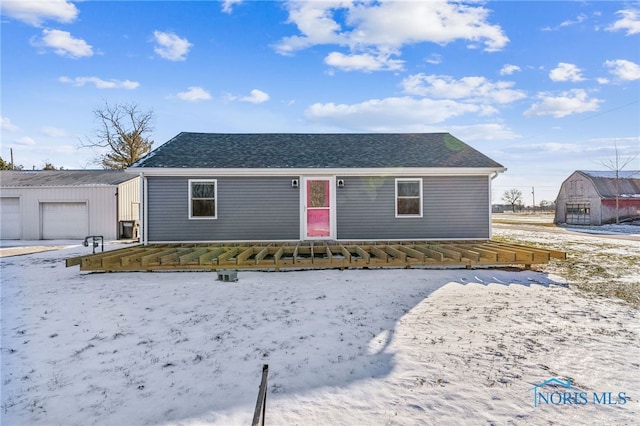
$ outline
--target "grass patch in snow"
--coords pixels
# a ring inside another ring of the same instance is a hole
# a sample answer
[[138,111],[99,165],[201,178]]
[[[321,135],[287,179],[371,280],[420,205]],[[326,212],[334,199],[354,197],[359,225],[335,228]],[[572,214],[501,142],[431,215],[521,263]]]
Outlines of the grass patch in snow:
[[560,250],[567,253],[567,260],[552,259],[548,264],[537,269],[541,271],[558,275],[565,277],[570,286],[598,296],[613,297],[623,300],[635,306],[640,306],[640,255],[636,254],[640,248],[640,243],[633,241],[596,239],[582,236],[559,234],[546,234],[542,231],[513,231],[505,232],[495,229],[493,240],[517,244],[521,244],[548,249]]

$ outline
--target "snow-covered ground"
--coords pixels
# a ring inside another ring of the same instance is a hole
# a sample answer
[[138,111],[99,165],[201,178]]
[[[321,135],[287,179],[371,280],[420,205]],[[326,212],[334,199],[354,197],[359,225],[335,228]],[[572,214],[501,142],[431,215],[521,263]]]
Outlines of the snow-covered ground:
[[[1,309],[2,425],[248,425],[253,415],[263,363],[270,367],[266,420],[268,425],[571,424],[636,424],[640,414],[640,311],[632,304],[575,289],[571,280],[558,274],[566,269],[554,263],[539,272],[504,269],[452,270],[330,270],[279,272],[239,272],[238,283],[220,283],[212,272],[88,273],[63,266],[65,258],[92,251],[78,245],[51,251],[1,258]],[[640,241],[600,240],[592,235],[582,244],[574,236],[499,229],[498,237],[580,249],[597,244],[610,255],[628,259],[615,270],[627,282],[638,285]],[[572,388],[534,387],[553,377],[571,381]],[[545,391],[556,403],[534,405],[534,394]]]

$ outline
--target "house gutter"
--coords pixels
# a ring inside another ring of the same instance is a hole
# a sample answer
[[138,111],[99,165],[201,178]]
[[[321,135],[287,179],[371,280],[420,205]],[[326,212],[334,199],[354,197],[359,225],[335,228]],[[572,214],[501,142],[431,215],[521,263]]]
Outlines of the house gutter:
[[[148,176],[197,177],[204,176],[208,177],[215,176],[243,177],[290,176],[300,176],[304,175],[313,176],[378,176],[382,175],[389,176],[472,176],[498,174],[507,170],[503,167],[404,167],[382,168],[256,168],[167,168],[161,167],[157,168],[149,167],[144,172]],[[136,168],[130,168],[131,172],[135,172]]]

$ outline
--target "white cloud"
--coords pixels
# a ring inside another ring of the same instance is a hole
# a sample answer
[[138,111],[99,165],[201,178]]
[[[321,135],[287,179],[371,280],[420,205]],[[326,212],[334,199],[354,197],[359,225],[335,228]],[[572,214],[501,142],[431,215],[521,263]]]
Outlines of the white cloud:
[[77,18],[78,10],[72,2],[67,0],[53,0],[41,1],[35,0],[6,0],[1,2],[2,14],[21,21],[33,26],[40,27],[45,20],[51,20],[62,23],[68,23],[72,22]]
[[526,149],[528,148],[532,150],[537,152],[541,151],[553,153],[576,153],[584,151],[583,147],[577,144],[567,143],[548,142],[548,143],[533,144],[526,146],[521,146],[521,148]]
[[0,128],[3,130],[14,132],[19,130],[19,128],[11,122],[9,118],[2,116],[0,116]]
[[475,141],[486,141],[501,140],[499,141],[512,140],[521,137],[503,124],[495,123],[490,123],[488,124],[482,124],[466,126],[448,126],[446,131],[450,132],[463,140],[470,142]]
[[19,138],[16,142],[21,145],[32,146],[36,144],[36,142],[33,138],[26,136]]
[[560,62],[556,68],[550,71],[549,76],[552,81],[558,82],[562,82],[567,81],[576,82],[583,81],[582,70],[573,64],[566,63]]
[[523,91],[512,89],[515,83],[504,81],[492,82],[483,77],[476,76],[464,77],[458,80],[448,76],[417,74],[405,78],[401,83],[404,92],[408,94],[422,96],[429,96],[442,99],[463,99],[469,102],[484,102],[502,104],[510,103],[526,97]]
[[574,20],[569,20],[563,21],[560,25],[560,27],[566,27],[570,26],[584,22],[587,18],[587,16],[583,14],[581,14]]
[[604,65],[609,68],[609,72],[615,76],[620,80],[627,81],[632,81],[640,79],[640,65],[630,61],[626,60],[619,59],[617,60],[606,61]]
[[348,19],[354,26],[350,39],[358,43],[398,47],[408,43],[429,42],[444,44],[458,40],[466,40],[474,44],[483,43],[487,51],[501,50],[508,41],[500,26],[486,23],[490,12],[482,7],[442,1],[414,2],[399,1],[401,2],[381,2],[371,3],[355,2]]
[[294,23],[302,34],[301,36],[295,36],[285,37],[280,43],[275,46],[277,52],[284,55],[291,54],[297,50],[303,49],[318,44],[346,44],[347,38],[339,34],[341,28],[339,24],[333,20],[331,3],[317,2],[312,1],[308,2],[289,2],[287,6],[289,10],[289,23]]
[[256,104],[258,104],[266,102],[270,99],[270,96],[266,93],[258,89],[254,89],[250,91],[250,96],[248,96],[240,98],[241,101],[248,102]]
[[226,13],[231,14],[235,5],[237,5],[241,4],[243,0],[223,0],[222,3],[222,11]]
[[422,128],[426,125],[440,123],[450,118],[469,113],[483,113],[483,106],[461,103],[450,100],[417,99],[410,97],[391,97],[383,99],[374,99],[356,104],[317,103],[310,106],[305,112],[305,116],[312,121],[345,128],[371,131],[398,130],[413,126],[413,128]]
[[438,54],[431,54],[426,60],[425,58],[425,62],[435,65],[440,64],[442,61],[442,56]]
[[263,103],[269,100],[270,96],[265,92],[258,89],[253,89],[248,96],[239,96],[228,93],[225,94],[225,100],[231,102],[236,101],[247,102],[257,104]]
[[[349,70],[396,70],[401,61],[387,59],[384,66],[378,66],[380,59],[392,53],[398,56],[403,45],[430,42],[442,45],[459,40],[466,40],[471,48],[483,47],[487,51],[501,50],[509,41],[499,25],[488,24],[489,11],[481,6],[440,1],[416,2],[411,1],[389,2],[333,1],[320,2],[316,1],[302,2],[292,1],[287,3],[289,18],[288,22],[296,25],[300,34],[283,38],[275,47],[277,52],[284,55],[316,45],[340,45],[349,49],[349,53],[334,53],[325,60]],[[345,26],[338,23],[338,15]]]
[[590,98],[585,90],[581,89],[574,89],[569,91],[563,92],[557,97],[547,93],[539,93],[537,96],[541,101],[532,105],[524,114],[526,116],[551,116],[557,118],[564,117],[573,114],[593,111],[597,111],[602,100],[595,98]]
[[52,137],[68,137],[69,135],[65,130],[51,126],[46,126],[41,129],[41,132],[47,136]]
[[390,59],[389,55],[380,55],[374,56],[370,54],[354,54],[348,55],[338,52],[331,52],[325,59],[325,63],[333,67],[341,69],[345,71],[364,71],[366,72],[388,70],[392,71],[399,70],[403,68],[404,61],[398,60]]
[[93,76],[87,77],[80,77],[70,78],[65,76],[61,76],[58,81],[66,84],[70,84],[74,86],[81,87],[87,84],[92,84],[99,89],[126,89],[131,90],[139,87],[140,83],[128,80],[118,80],[114,79],[108,80],[104,80],[98,77]]
[[640,10],[636,9],[628,9],[622,10],[615,12],[622,17],[606,29],[609,31],[613,31],[626,30],[626,35],[632,35],[640,33]]
[[514,73],[514,72],[521,71],[521,69],[518,65],[507,64],[502,67],[500,71],[500,75],[510,75]]
[[89,57],[94,54],[92,46],[82,39],[75,38],[67,31],[44,29],[42,39],[39,41],[32,42],[35,46],[40,47],[52,48],[57,55],[73,58]]
[[190,86],[186,92],[181,92],[176,95],[179,99],[192,102],[205,100],[209,100],[213,97],[206,90],[201,87],[195,86]]
[[185,38],[182,38],[173,33],[158,31],[154,31],[154,40],[157,44],[154,51],[162,58],[172,61],[184,61],[190,49],[193,45]]
[[[581,14],[577,16],[575,20],[566,20],[562,22],[558,25],[554,27],[549,27],[549,26],[542,28],[542,31],[556,31],[562,28],[571,26],[582,23],[588,19],[587,15],[583,14]],[[598,15],[597,12],[596,15]]]

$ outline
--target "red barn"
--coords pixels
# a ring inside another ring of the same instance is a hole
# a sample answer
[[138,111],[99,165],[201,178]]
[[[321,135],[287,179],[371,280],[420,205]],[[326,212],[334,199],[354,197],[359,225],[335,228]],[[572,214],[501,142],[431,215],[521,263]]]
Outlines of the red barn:
[[640,217],[640,171],[620,171],[617,178],[615,171],[576,171],[563,182],[556,201],[555,223],[561,223],[587,225],[600,225],[610,223],[615,223],[617,218],[622,219],[636,217]]

